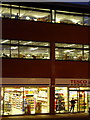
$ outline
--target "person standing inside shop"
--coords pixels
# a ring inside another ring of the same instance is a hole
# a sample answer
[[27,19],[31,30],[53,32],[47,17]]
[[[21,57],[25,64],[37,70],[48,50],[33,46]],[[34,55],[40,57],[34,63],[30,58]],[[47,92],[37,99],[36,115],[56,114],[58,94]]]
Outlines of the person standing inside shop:
[[72,100],[69,102],[71,102],[71,106],[70,111],[71,113],[71,111],[74,112],[75,103],[76,103],[73,97]]

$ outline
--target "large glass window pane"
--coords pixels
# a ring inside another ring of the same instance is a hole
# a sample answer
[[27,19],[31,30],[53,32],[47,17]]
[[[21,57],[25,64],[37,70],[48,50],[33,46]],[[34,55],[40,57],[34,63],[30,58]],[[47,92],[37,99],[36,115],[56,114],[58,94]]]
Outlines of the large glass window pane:
[[10,44],[10,40],[6,39],[0,39],[0,44]]
[[68,110],[68,96],[67,87],[55,87],[55,112],[57,113],[61,113],[69,111]]
[[8,45],[2,45],[2,57],[6,57],[6,58],[10,57],[10,46]]
[[23,107],[23,88],[21,87],[5,87],[4,98],[4,115],[13,115],[24,114]]
[[47,87],[25,87],[24,92],[24,103],[25,113],[28,114],[43,113],[49,113],[49,88]]
[[34,41],[36,42],[32,41],[19,41],[19,44],[22,45],[26,45],[39,46],[49,46],[51,45],[47,42],[38,42]]
[[18,46],[11,46],[11,57],[14,58],[18,58]]
[[88,16],[84,16],[84,25],[89,26],[90,26],[90,15]]
[[20,18],[23,19],[35,21],[42,21],[47,22],[51,22],[51,18],[50,13],[46,12],[35,11],[31,10],[22,10],[21,8],[20,13]]
[[0,57],[2,57],[2,45],[0,45]]
[[[73,44],[61,43],[55,43],[55,46],[58,47],[63,47],[76,48],[82,48],[82,45],[80,44]],[[85,47],[86,47],[86,46],[85,45]]]
[[89,49],[89,45],[84,45],[84,49]]
[[88,61],[90,56],[89,55],[89,50],[84,50],[84,55],[83,60],[84,60]]
[[12,8],[12,13],[11,18],[18,19],[19,19],[19,7],[18,9]]
[[61,23],[74,24],[78,24],[83,25],[83,17],[81,16],[71,15],[65,14],[61,14],[57,13],[56,16],[56,21],[57,23]]
[[0,111],[0,115],[3,115],[3,88],[0,88],[1,90],[1,102],[0,100],[1,104],[0,103],[1,106]]
[[2,5],[0,5],[0,19],[2,16]]
[[11,44],[17,44],[18,46],[18,40],[11,40]]
[[10,18],[10,8],[6,7],[2,7],[2,12],[1,10],[2,17],[6,18]]
[[62,49],[58,48],[60,49],[56,48],[55,51],[55,58],[58,60],[82,60],[82,50],[74,49]]
[[19,46],[19,58],[24,58],[37,59],[50,59],[50,48],[38,47],[31,47],[23,46]]

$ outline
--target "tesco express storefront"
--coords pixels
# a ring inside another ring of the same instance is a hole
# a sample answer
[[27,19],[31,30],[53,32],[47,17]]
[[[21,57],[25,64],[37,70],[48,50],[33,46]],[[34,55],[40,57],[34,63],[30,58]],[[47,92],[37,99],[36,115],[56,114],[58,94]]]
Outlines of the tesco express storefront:
[[[1,81],[1,115],[15,115],[32,114],[36,114],[38,113],[43,114],[50,113],[50,78],[3,78]],[[70,79],[58,78],[56,79],[55,80],[55,85],[53,85],[51,86],[55,88],[55,93],[54,109],[55,113],[64,113],[69,112],[71,107],[71,103],[70,102],[73,97],[76,101],[74,113],[75,112],[88,112],[88,108],[90,107],[90,80],[88,79]]]
[[74,112],[88,112],[88,110],[90,106],[90,80],[88,79],[59,79],[58,77],[55,81],[55,112],[57,113],[68,112],[66,111],[70,112],[71,104],[71,102],[70,102],[73,97],[76,103],[75,104]]

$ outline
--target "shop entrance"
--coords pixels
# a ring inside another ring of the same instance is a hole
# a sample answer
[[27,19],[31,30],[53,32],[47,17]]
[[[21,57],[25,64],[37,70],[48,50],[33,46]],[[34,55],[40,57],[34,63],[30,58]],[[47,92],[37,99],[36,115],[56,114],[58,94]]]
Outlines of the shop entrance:
[[69,90],[69,112],[71,108],[71,103],[72,97],[75,101],[74,113],[75,112],[88,112],[88,108],[90,107],[90,91],[86,90]]

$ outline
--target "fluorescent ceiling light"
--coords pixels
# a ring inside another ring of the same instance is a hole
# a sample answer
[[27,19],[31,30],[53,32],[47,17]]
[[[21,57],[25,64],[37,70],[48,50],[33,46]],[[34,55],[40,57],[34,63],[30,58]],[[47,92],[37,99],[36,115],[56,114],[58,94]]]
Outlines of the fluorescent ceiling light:
[[75,50],[66,50],[63,52],[70,52]]
[[0,43],[5,43],[9,41],[10,40],[5,40]]
[[30,16],[29,18],[27,15],[26,20],[30,20]]
[[11,47],[11,49],[17,49],[19,47]]
[[26,45],[33,42],[31,41],[29,42],[27,42],[22,45]]

